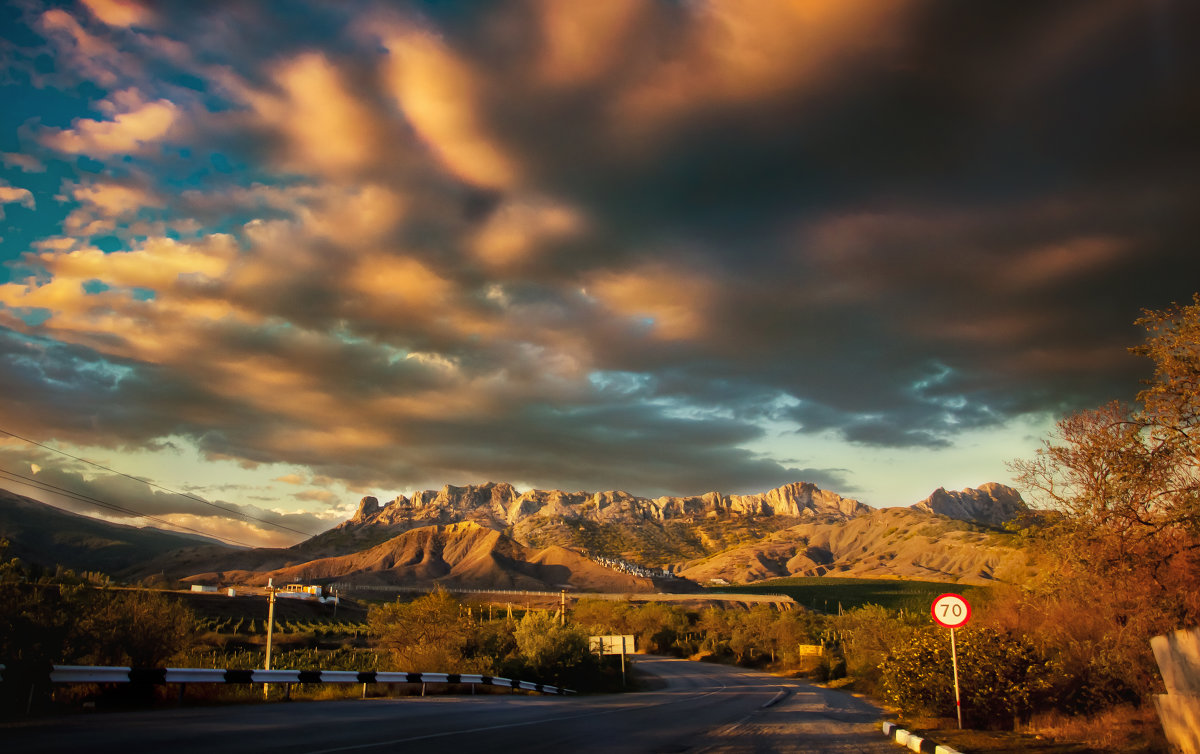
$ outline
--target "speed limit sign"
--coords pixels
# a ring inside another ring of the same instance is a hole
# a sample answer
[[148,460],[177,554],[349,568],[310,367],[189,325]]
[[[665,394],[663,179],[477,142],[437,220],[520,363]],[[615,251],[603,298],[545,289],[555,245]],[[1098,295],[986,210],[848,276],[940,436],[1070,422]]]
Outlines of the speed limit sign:
[[960,595],[952,593],[947,593],[941,595],[934,600],[931,610],[933,619],[941,626],[952,629],[961,627],[969,621],[971,616],[971,608],[968,602]]

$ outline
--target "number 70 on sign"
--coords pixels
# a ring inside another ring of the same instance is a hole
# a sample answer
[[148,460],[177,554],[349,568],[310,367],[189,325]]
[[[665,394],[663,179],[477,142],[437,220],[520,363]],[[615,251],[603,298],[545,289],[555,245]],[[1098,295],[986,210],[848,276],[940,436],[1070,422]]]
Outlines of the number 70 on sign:
[[959,628],[966,624],[971,618],[971,608],[968,602],[959,594],[948,593],[935,598],[931,610],[933,619],[939,624],[948,628]]

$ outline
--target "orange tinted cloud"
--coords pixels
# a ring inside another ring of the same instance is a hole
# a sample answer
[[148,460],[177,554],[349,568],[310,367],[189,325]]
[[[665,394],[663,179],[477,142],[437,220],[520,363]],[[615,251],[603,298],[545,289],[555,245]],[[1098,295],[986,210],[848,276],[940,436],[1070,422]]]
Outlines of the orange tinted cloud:
[[616,272],[599,276],[588,285],[587,291],[610,309],[624,317],[649,319],[651,336],[663,340],[691,340],[703,336],[707,329],[706,314],[707,304],[717,292],[714,281],[697,273],[661,265],[650,265],[626,272]]
[[106,24],[117,27],[126,27],[145,22],[150,16],[148,9],[135,0],[82,0],[83,3],[94,16]]
[[579,213],[563,205],[543,200],[518,200],[505,204],[492,213],[473,239],[472,247],[478,257],[490,266],[501,267],[521,261],[537,252],[539,244],[572,236],[583,230],[585,222]]
[[196,275],[215,278],[223,275],[236,255],[236,248],[227,236],[213,236],[204,244],[189,244],[162,237],[149,240],[139,249],[123,252],[103,252],[98,249],[90,248],[63,254],[43,254],[38,257],[39,263],[59,277],[80,281],[92,279],[101,280],[110,285],[166,290],[174,286],[182,275]]
[[367,296],[374,311],[386,312],[427,310],[431,314],[440,314],[437,308],[447,303],[454,290],[453,284],[416,259],[383,254],[375,254],[360,259],[349,276],[350,285],[357,293]]
[[620,100],[619,111],[639,124],[685,113],[697,105],[751,100],[835,78],[842,60],[888,44],[894,21],[910,0],[788,0],[780,2],[742,2],[738,0],[711,0],[693,5],[693,21],[680,47],[658,64]]
[[379,142],[375,113],[351,91],[337,67],[322,53],[308,53],[287,61],[276,69],[274,78],[280,92],[247,90],[242,92],[263,121],[282,132],[287,142],[284,160],[292,169],[329,175],[342,175],[371,166],[378,154]]
[[297,212],[305,231],[313,236],[358,249],[374,246],[383,242],[405,217],[407,212],[407,200],[397,192],[378,183],[341,188],[331,188],[323,192],[318,202],[300,208]]
[[59,49],[61,56],[69,61],[73,69],[104,87],[115,87],[123,76],[139,64],[128,55],[121,52],[106,39],[88,32],[66,11],[52,8],[41,15],[39,26]]
[[8,185],[0,181],[0,219],[4,218],[3,204],[19,204],[27,208],[32,209],[36,206],[35,200],[32,193],[27,189]]
[[601,2],[561,2],[557,0],[541,0],[538,4],[542,35],[543,51],[538,70],[541,80],[553,85],[578,85],[597,78],[622,58],[623,51],[621,42],[647,10],[646,0],[605,0]]
[[93,235],[113,230],[119,221],[125,221],[135,217],[142,208],[157,208],[163,206],[163,199],[145,187],[133,184],[104,181],[98,181],[85,185],[78,185],[70,188],[70,197],[81,205],[71,212],[65,220],[63,226],[66,232],[81,236]]
[[434,35],[421,30],[399,29],[383,40],[391,56],[387,72],[394,95],[409,123],[443,166],[459,178],[479,186],[497,188],[511,185],[517,177],[517,167],[486,130],[478,104],[483,92],[483,84],[469,66],[458,58]]
[[180,114],[177,106],[166,100],[144,102],[136,90],[124,90],[113,95],[111,99],[101,103],[100,108],[112,114],[112,120],[76,119],[70,129],[44,129],[38,136],[39,143],[65,153],[102,157],[140,152],[147,145],[162,140],[170,131]]
[[1006,264],[1002,274],[1002,279],[1017,288],[1053,287],[1076,276],[1082,271],[1097,271],[1114,263],[1130,250],[1130,244],[1126,240],[1113,237],[1086,236],[1022,251]]

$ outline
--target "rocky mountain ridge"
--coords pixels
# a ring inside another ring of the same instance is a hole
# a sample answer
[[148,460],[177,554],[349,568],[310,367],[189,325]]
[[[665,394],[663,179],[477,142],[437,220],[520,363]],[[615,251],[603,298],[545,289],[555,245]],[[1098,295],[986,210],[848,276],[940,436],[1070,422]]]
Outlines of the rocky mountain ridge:
[[431,523],[454,521],[473,521],[497,530],[511,527],[530,517],[579,519],[597,522],[662,521],[727,516],[789,516],[802,518],[819,517],[845,520],[872,509],[861,502],[823,490],[810,483],[793,483],[760,494],[734,495],[711,492],[699,496],[644,498],[621,491],[589,492],[566,492],[559,490],[531,490],[520,494],[510,483],[490,483],[459,487],[448,485],[437,491],[430,490],[414,493],[411,498],[402,495],[384,506],[373,496],[363,497],[356,514],[337,529],[351,529],[373,526],[401,529]]
[[975,522],[990,526],[1000,526],[1028,512],[1029,508],[1015,489],[994,482],[984,484],[977,488],[969,488],[959,491],[948,491],[941,487],[924,500],[909,507],[913,509],[945,516],[956,520]]
[[[757,495],[708,494],[690,497],[640,498],[618,490],[598,493],[536,490],[521,493],[508,484],[492,483],[421,492],[381,505],[375,497],[364,498],[354,516],[329,531],[286,549],[231,550],[220,546],[171,547],[167,552],[130,551],[106,562],[106,571],[129,578],[158,574],[173,578],[209,576],[217,580],[256,580],[260,577],[338,579],[353,574],[356,581],[418,586],[447,581],[462,585],[570,584],[638,591],[618,573],[596,562],[611,558],[642,566],[669,569],[701,583],[715,579],[745,582],[785,575],[853,575],[981,581],[1005,578],[1011,537],[998,527],[1028,510],[1016,490],[994,483],[954,492],[941,489],[908,508],[877,509],[806,483],[789,484]],[[36,555],[24,546],[57,526],[8,527],[14,541],[10,552],[42,563],[73,562],[57,544]],[[10,503],[18,521],[28,524],[41,520],[29,506],[50,508],[31,500]],[[79,517],[98,525],[108,533],[109,524]]]

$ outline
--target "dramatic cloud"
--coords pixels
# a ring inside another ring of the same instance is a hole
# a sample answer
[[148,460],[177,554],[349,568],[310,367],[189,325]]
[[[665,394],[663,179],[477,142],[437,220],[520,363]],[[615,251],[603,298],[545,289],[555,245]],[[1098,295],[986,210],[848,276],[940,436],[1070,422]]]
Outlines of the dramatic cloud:
[[178,111],[174,104],[165,100],[144,103],[138,91],[132,89],[116,92],[111,99],[100,102],[97,108],[111,116],[111,120],[100,121],[89,119],[78,119],[71,129],[48,129],[41,134],[40,141],[45,146],[63,153],[103,157],[136,153],[162,139],[170,131],[178,116]]
[[[22,229],[0,242],[8,266],[0,284],[0,399],[7,429],[41,440],[128,450],[174,439],[213,459],[261,468],[272,493],[322,514],[347,490],[397,490],[495,479],[548,487],[628,489],[638,494],[758,491],[802,478],[872,501],[891,492],[878,460],[928,452],[927,492],[943,483],[936,453],[1135,392],[1145,367],[1128,354],[1139,310],[1189,298],[1199,279],[1194,244],[1200,187],[1197,8],[1180,1],[1023,6],[917,0],[702,2],[515,0],[478,6],[419,2],[175,4],[90,0],[79,5],[27,3],[8,14],[16,34],[6,57],[12,138],[1,142],[0,207],[21,205]],[[973,472],[1003,482],[1003,456]]]
[[29,209],[33,209],[37,206],[34,196],[28,189],[10,186],[0,182],[0,219],[4,219],[4,210],[3,205],[8,204],[17,204]]

